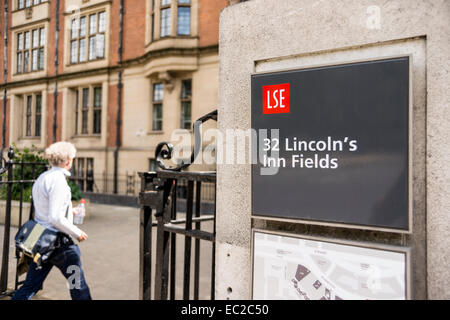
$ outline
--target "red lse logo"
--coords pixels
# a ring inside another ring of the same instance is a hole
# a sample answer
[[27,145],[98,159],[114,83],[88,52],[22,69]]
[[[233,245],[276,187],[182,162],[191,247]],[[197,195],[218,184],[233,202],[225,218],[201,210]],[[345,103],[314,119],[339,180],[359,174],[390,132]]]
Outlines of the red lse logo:
[[275,85],[263,86],[263,114],[286,113],[290,113],[290,83],[283,84],[279,84]]

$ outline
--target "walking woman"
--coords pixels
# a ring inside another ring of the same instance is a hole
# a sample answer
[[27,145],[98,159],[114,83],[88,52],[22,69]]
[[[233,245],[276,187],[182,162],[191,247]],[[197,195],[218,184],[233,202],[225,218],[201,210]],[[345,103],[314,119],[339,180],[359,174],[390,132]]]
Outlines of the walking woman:
[[29,300],[41,289],[43,283],[53,266],[57,267],[68,281],[71,296],[73,300],[90,300],[91,296],[81,268],[80,251],[79,247],[72,241],[72,236],[80,242],[88,238],[87,234],[73,224],[73,210],[71,200],[71,191],[65,178],[69,176],[76,150],[73,144],[66,142],[58,142],[49,146],[45,151],[45,156],[53,167],[39,176],[32,188],[32,193],[35,210],[35,220],[45,227],[59,232],[61,246],[53,252],[49,260],[38,270],[35,262],[31,263],[24,283],[14,295],[12,300]]

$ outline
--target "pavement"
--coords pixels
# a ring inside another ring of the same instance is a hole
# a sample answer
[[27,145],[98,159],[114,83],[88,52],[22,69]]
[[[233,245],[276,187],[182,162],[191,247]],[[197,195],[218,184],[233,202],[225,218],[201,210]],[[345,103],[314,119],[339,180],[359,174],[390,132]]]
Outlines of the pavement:
[[[93,299],[100,300],[135,300],[139,298],[139,209],[130,207],[113,206],[100,204],[90,203],[89,208],[89,216],[80,227],[90,237],[85,241],[78,244],[80,248],[82,265]],[[70,296],[66,280],[55,266],[44,283],[43,289],[32,299],[70,300]],[[200,275],[200,299],[209,299],[211,263],[211,244],[202,242],[201,250]],[[184,237],[177,236],[177,272],[176,283],[177,291],[176,298],[181,300],[182,296],[184,241]],[[10,289],[14,287],[16,260],[14,256],[14,237],[18,228],[11,228],[11,238],[9,272],[8,284]],[[202,229],[210,231],[212,223],[207,222]],[[153,227],[153,251],[155,248],[156,231]],[[0,240],[3,240],[3,225],[0,225]],[[192,260],[191,269],[191,275],[193,278],[194,269]],[[152,270],[154,274],[154,253]],[[191,284],[191,293],[193,289]]]

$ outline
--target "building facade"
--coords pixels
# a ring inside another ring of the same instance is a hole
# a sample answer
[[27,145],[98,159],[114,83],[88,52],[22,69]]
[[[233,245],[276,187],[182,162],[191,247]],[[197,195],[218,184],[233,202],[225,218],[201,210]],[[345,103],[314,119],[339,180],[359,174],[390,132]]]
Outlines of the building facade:
[[2,125],[2,148],[8,148],[13,142],[20,148],[35,146],[41,150],[53,142],[62,140],[74,143],[79,151],[72,171],[83,191],[104,192],[135,193],[138,185],[136,173],[155,168],[154,153],[157,143],[169,140],[173,131],[180,128],[191,129],[194,120],[217,108],[218,90],[218,33],[220,12],[229,2],[224,0],[5,0],[0,4],[1,14],[0,73],[3,77],[0,86],[0,121]]

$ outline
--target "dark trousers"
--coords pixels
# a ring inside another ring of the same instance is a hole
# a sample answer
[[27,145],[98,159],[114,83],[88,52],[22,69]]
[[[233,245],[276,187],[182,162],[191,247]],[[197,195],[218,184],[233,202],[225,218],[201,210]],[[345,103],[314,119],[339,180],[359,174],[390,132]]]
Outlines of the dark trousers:
[[80,258],[81,254],[79,247],[70,240],[70,242],[63,245],[55,250],[47,262],[43,264],[41,269],[36,269],[37,266],[34,262],[30,264],[26,279],[23,285],[15,293],[12,300],[30,300],[38,291],[42,289],[42,285],[53,266],[56,266],[62,273],[67,280],[70,289],[70,293],[72,300],[91,300],[91,297],[89,289],[85,280],[84,274],[81,268],[81,262]]

